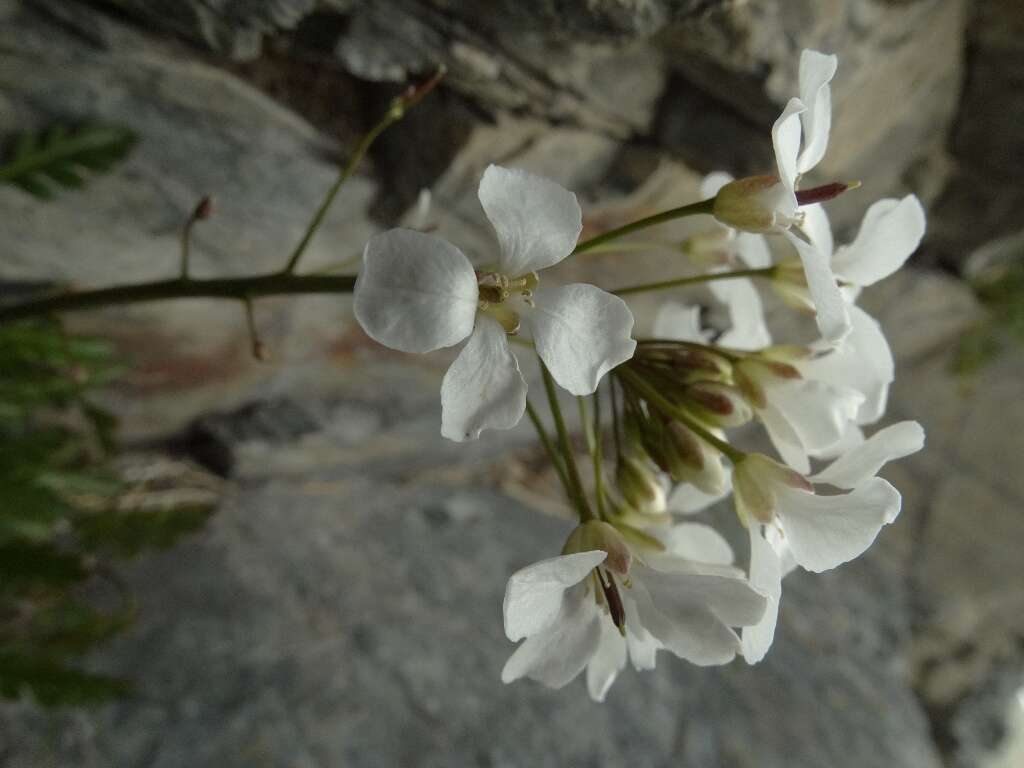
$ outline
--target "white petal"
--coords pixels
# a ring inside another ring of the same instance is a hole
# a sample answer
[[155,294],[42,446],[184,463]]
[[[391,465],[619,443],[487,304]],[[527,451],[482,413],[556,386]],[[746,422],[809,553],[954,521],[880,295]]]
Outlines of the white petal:
[[791,98],[787,104],[783,112],[775,122],[772,128],[772,140],[777,166],[778,176],[784,188],[791,192],[795,190],[796,178],[798,173],[797,158],[800,149],[801,135],[801,120],[800,115],[806,110],[806,106],[798,98]]
[[701,308],[697,306],[689,306],[678,302],[670,301],[662,304],[656,314],[653,326],[654,337],[660,339],[697,342],[704,343],[708,341],[711,335],[711,331],[701,329]]
[[632,592],[636,602],[638,616],[644,627],[662,646],[677,656],[700,666],[719,665],[731,662],[739,648],[739,640],[735,632],[718,620],[709,609],[698,607],[687,607],[681,611],[673,610],[670,615],[661,610],[642,586],[635,586]]
[[842,439],[849,422],[853,420],[864,398],[862,394],[851,388],[832,385],[825,382],[805,379],[779,381],[764,389],[770,408],[774,408],[785,420],[793,430],[801,446],[808,452],[815,452],[827,449]]
[[804,50],[801,55],[799,70],[799,86],[800,98],[808,108],[801,116],[803,128],[803,149],[799,157],[798,171],[803,174],[816,166],[826,152],[831,124],[831,101],[830,82],[834,76],[837,68],[837,56],[827,55],[811,50]]
[[548,627],[558,616],[565,591],[582,580],[608,556],[604,551],[589,551],[555,557],[535,563],[522,569],[511,576],[507,584],[503,605],[504,624],[506,636],[514,642]]
[[769,404],[765,408],[758,410],[757,414],[768,434],[770,440],[784,462],[789,466],[802,474],[807,474],[810,470],[810,463],[807,450],[802,443],[800,438],[783,411]]
[[849,305],[848,309],[851,323],[851,332],[838,347],[815,358],[797,363],[797,367],[806,378],[815,379],[838,386],[849,387],[862,393],[865,398],[854,419],[859,424],[871,424],[881,418],[886,409],[889,387],[895,377],[895,364],[891,350],[879,324],[871,316],[855,305]]
[[898,514],[901,501],[898,491],[885,480],[875,477],[848,493],[834,496],[822,496],[796,489],[780,487],[777,491],[779,520],[795,559],[803,568],[815,572],[829,570],[862,554],[873,542],[882,526],[893,521]]
[[647,670],[655,668],[657,651],[662,648],[662,644],[644,628],[637,609],[632,590],[626,590],[621,594],[626,620],[626,640],[629,657],[634,668],[638,670]]
[[862,444],[865,439],[863,431],[860,426],[852,422],[847,427],[840,441],[826,449],[815,451],[812,455],[814,458],[822,460],[833,460]]
[[637,342],[630,338],[634,320],[630,309],[622,299],[589,284],[572,284],[553,288],[539,287],[535,293],[536,308],[525,316],[532,331],[537,352],[559,385],[574,395],[593,394],[603,374],[632,357]]
[[608,620],[601,622],[601,633],[598,646],[587,667],[587,683],[588,693],[594,701],[603,702],[613,682],[626,663],[626,642],[612,622]]
[[676,486],[672,491],[667,502],[668,511],[681,514],[695,514],[728,496],[731,491],[731,475],[727,474],[725,486],[720,494],[710,495],[701,491],[689,483],[683,483]]
[[834,250],[834,240],[830,222],[825,208],[821,203],[802,206],[799,210],[805,215],[801,227],[810,241],[824,257],[831,258]]
[[835,279],[828,258],[812,245],[787,230],[784,234],[797,250],[802,263],[809,292],[815,307],[817,325],[824,338],[834,345],[839,344],[849,332],[851,324],[847,305],[843,298]]
[[502,681],[508,683],[525,676],[556,689],[562,687],[574,679],[590,661],[597,649],[601,635],[601,617],[593,600],[581,595],[581,600],[567,601],[557,619],[546,629],[527,638],[506,662],[501,674]]
[[716,342],[722,346],[742,350],[758,350],[771,345],[771,336],[766,324],[762,302],[759,293],[752,280],[745,278],[734,278],[708,282],[709,288],[716,299],[727,305],[731,326]]
[[734,180],[732,175],[723,171],[715,171],[705,176],[700,185],[700,195],[702,199],[714,198],[722,187]]
[[468,336],[473,331],[478,299],[477,280],[472,265],[461,251],[441,238],[405,229],[393,229],[369,239],[364,251],[364,263],[354,289],[354,310],[357,320],[370,337],[384,345],[401,351],[423,353],[455,344]]
[[633,580],[643,585],[661,612],[670,615],[687,612],[692,608],[707,609],[714,613],[727,626],[746,626],[754,624],[762,618],[766,602],[765,597],[751,587],[738,569],[727,566],[689,562],[676,560],[678,566],[673,571],[661,570],[661,562],[658,568],[635,564],[630,574]]
[[766,595],[767,603],[764,615],[758,623],[743,628],[741,635],[742,652],[747,664],[754,664],[762,660],[773,642],[777,621],[782,589],[782,575],[779,557],[775,550],[762,534],[760,525],[753,525],[749,528],[751,545],[749,577],[752,586]]
[[477,319],[476,327],[468,342],[447,371],[441,386],[442,416],[441,432],[444,437],[458,442],[477,439],[484,428],[509,429],[517,425],[525,410],[527,386],[520,372],[517,360],[511,351],[504,331],[498,322],[482,314]]
[[751,268],[765,268],[772,265],[771,252],[763,235],[746,232],[738,232],[735,241],[735,248],[736,252],[744,264]]
[[[713,528],[705,524],[693,523],[679,523],[670,528],[658,537],[665,546],[667,555],[683,558],[694,562],[724,565],[731,565],[734,561],[733,552],[725,538]],[[651,565],[657,568],[656,558],[651,558]]]
[[478,195],[485,212],[496,232],[500,247],[499,270],[508,277],[519,277],[557,264],[573,251],[582,228],[582,213],[575,195],[554,182],[519,169],[510,169],[490,164],[484,173],[479,186]]
[[815,483],[826,483],[839,488],[853,489],[875,475],[887,462],[910,455],[923,449],[925,437],[924,431],[920,424],[914,421],[903,421],[878,431],[862,444],[846,453],[820,472],[808,478]]
[[915,195],[908,195],[901,200],[889,199],[879,200],[868,209],[856,238],[852,244],[838,249],[833,259],[833,271],[843,280],[861,286],[870,285],[896,272],[917,248],[925,232],[925,214],[920,202]]

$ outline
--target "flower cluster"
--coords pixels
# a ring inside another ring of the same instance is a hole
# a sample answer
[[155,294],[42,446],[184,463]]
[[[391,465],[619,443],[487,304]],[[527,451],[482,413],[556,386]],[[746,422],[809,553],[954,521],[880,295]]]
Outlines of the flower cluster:
[[[674,282],[703,282],[728,312],[728,327],[706,328],[699,308],[670,301],[657,314],[652,338],[632,339],[634,317],[623,298],[590,284],[550,285],[544,270],[594,244],[578,242],[582,218],[576,196],[553,182],[522,171],[490,166],[480,180],[479,201],[496,234],[495,256],[476,266],[456,247],[436,235],[396,228],[369,241],[355,289],[355,316],[371,338],[398,350],[423,353],[467,341],[444,377],[441,389],[441,432],[456,441],[477,439],[483,430],[516,426],[527,408],[579,520],[558,556],[527,566],[509,578],[504,601],[505,632],[511,642],[522,641],[501,672],[506,683],[524,676],[560,688],[585,670],[588,692],[601,701],[628,661],[637,669],[653,669],[659,649],[699,665],[725,664],[740,654],[750,664],[762,659],[773,641],[785,575],[798,567],[816,573],[859,557],[900,511],[900,493],[877,473],[888,462],[922,449],[924,432],[916,422],[903,422],[864,434],[884,416],[894,361],[880,325],[856,304],[860,290],[895,272],[917,248],[925,229],[924,211],[914,195],[871,204],[853,242],[836,247],[823,203],[857,185],[836,183],[805,189],[801,180],[827,153],[836,57],[804,50],[799,66],[799,90],[771,129],[776,173],[736,180],[724,173],[709,174],[701,188],[707,199],[677,215],[713,214],[712,228],[690,238],[681,249],[704,274]],[[757,283],[769,284],[788,306],[814,314],[820,338],[809,345],[775,344],[766,319]],[[552,440],[527,399],[527,385],[509,340],[536,352],[557,435]],[[748,540],[730,543],[716,528],[684,519],[731,495]],[[585,484],[554,385],[580,398],[580,429],[594,471]],[[762,427],[779,458],[739,447],[754,423]],[[642,220],[598,237],[602,244],[648,224]],[[673,280],[621,290],[623,294],[671,287]]]

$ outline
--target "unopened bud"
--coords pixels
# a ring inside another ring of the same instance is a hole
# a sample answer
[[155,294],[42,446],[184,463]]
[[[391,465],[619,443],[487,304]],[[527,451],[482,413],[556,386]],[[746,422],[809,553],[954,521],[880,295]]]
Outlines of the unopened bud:
[[663,512],[666,507],[665,491],[660,480],[652,470],[639,458],[626,456],[620,461],[617,468],[616,479],[618,487],[623,497],[629,505],[642,512]]
[[701,491],[710,495],[717,495],[725,489],[726,476],[720,452],[708,444],[680,422],[673,422],[669,427],[672,443],[676,450],[672,476],[675,481],[693,484]]
[[685,398],[702,419],[719,427],[735,427],[747,423],[753,416],[752,410],[741,392],[735,388],[718,382],[701,381],[694,384],[686,389]]
[[215,210],[214,200],[211,196],[207,195],[200,200],[194,209],[192,215],[192,219],[196,221],[209,219],[213,214]]

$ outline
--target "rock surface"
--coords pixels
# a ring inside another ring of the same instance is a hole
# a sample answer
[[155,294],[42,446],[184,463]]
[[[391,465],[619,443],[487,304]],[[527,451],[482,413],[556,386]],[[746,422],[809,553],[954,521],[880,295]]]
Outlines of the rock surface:
[[[864,303],[884,324],[900,362],[890,418],[920,418],[930,435],[926,452],[885,472],[905,494],[904,514],[866,558],[822,577],[794,576],[787,584],[779,641],[763,665],[700,671],[665,657],[656,673],[623,675],[603,707],[589,703],[579,683],[557,694],[526,683],[503,688],[497,676],[510,647],[501,634],[499,599],[511,570],[557,551],[567,526],[500,491],[516,476],[537,492],[527,428],[466,447],[440,440],[437,387],[450,355],[413,359],[375,348],[353,325],[347,301],[331,297],[259,301],[256,322],[275,359],[268,366],[251,362],[241,307],[199,301],[82,315],[74,326],[114,336],[134,365],[123,386],[110,394],[129,441],[177,435],[172,444],[231,477],[228,502],[202,535],[126,569],[143,609],[136,629],[90,659],[90,664],[137,680],[135,696],[102,710],[48,716],[27,703],[0,707],[0,760],[11,766],[621,765],[748,766],[982,766],[1002,750],[1022,669],[1021,480],[1005,459],[1024,452],[1018,386],[1024,362],[1012,355],[981,375],[968,395],[946,371],[945,354],[977,310],[967,290],[952,279],[916,270],[868,292]],[[487,258],[494,246],[474,193],[479,174],[489,161],[533,169],[580,192],[590,233],[694,199],[704,170],[759,171],[769,164],[767,128],[794,87],[796,50],[808,44],[841,53],[834,140],[822,174],[864,178],[871,194],[840,200],[836,221],[848,231],[869,198],[910,188],[933,200],[953,173],[932,223],[931,261],[949,261],[1014,220],[1020,181],[1012,88],[1019,45],[1014,0],[984,0],[972,16],[967,96],[958,103],[965,4],[959,0],[852,0],[811,3],[603,0],[586,4],[394,2],[287,0],[0,0],[0,109],[11,132],[97,117],[132,125],[143,138],[127,165],[44,207],[0,186],[5,241],[0,278],[96,285],[174,274],[180,225],[199,196],[214,193],[218,214],[195,231],[197,274],[243,274],[280,267],[353,139],[386,104],[396,82],[444,60],[451,72],[445,90],[389,133],[343,193],[309,254],[307,270],[357,257],[366,238],[406,209],[422,186],[433,189],[432,223],[474,258]],[[618,286],[683,269],[670,248],[627,261],[607,254],[564,266],[562,273]],[[651,233],[669,246],[703,224],[699,221]],[[945,128],[960,106],[949,162]],[[326,136],[281,104],[297,106]]]

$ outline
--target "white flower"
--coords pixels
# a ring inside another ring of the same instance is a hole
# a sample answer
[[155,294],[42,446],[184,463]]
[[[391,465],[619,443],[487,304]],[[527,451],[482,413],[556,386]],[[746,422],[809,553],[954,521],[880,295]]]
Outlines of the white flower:
[[[924,445],[924,432],[919,424],[907,420],[885,428],[814,475],[805,478],[759,454],[750,454],[733,471],[737,509],[747,522],[751,544],[749,575],[752,586],[767,595],[769,605],[761,621],[742,630],[743,656],[750,664],[761,660],[770,646],[775,632],[783,577],[798,565],[813,572],[829,570],[862,554],[873,542],[882,526],[893,522],[899,514],[901,503],[899,492],[876,474],[886,462],[918,452]],[[825,496],[814,493],[813,484],[830,485],[849,492]]]
[[574,248],[581,229],[581,211],[574,195],[555,183],[520,170],[511,170],[489,165],[479,186],[479,200],[498,237],[499,252],[495,271],[478,274],[462,251],[439,237],[397,228],[372,238],[365,247],[363,267],[354,290],[354,314],[367,334],[382,344],[401,351],[425,353],[470,339],[447,372],[442,385],[442,435],[457,441],[475,439],[484,428],[510,428],[520,421],[525,408],[526,385],[505,335],[516,332],[521,321],[529,330],[538,353],[559,385],[576,395],[592,394],[604,373],[631,357],[636,344],[630,337],[634,318],[623,300],[587,283],[550,287],[540,285],[536,273],[563,260]]
[[[554,688],[563,687],[586,668],[588,690],[592,698],[601,702],[628,658],[636,669],[653,669],[657,651],[663,648],[699,666],[729,663],[741,647],[733,627],[751,626],[761,619],[767,601],[731,566],[732,554],[724,540],[708,527],[685,523],[686,530],[670,530],[665,537],[666,550],[644,562],[633,561],[621,537],[606,523],[590,522],[574,531],[579,543],[607,547],[569,553],[530,565],[514,574],[508,581],[503,607],[506,635],[513,642],[526,638],[507,661],[501,675],[506,683],[526,676]],[[686,558],[685,553],[705,556],[703,563]]]
[[[913,194],[900,199],[880,199],[869,208],[854,242],[834,250],[832,232],[826,213],[819,205],[809,206],[805,228],[812,241],[799,247],[814,251],[811,260],[831,262],[831,271],[843,284],[842,289],[853,300],[861,287],[872,284],[896,272],[917,248],[925,232],[925,214],[920,202]],[[854,420],[857,425],[873,424],[884,414],[889,386],[894,379],[894,360],[887,341],[878,323],[867,312],[844,300],[851,333],[837,344],[819,344],[814,346],[816,354],[812,359],[794,363],[804,376],[836,385],[851,387],[861,392],[865,397]],[[791,291],[789,295],[799,298],[800,293]]]

